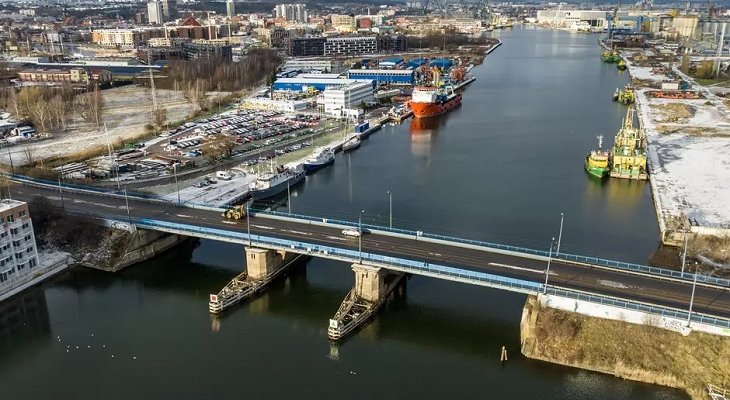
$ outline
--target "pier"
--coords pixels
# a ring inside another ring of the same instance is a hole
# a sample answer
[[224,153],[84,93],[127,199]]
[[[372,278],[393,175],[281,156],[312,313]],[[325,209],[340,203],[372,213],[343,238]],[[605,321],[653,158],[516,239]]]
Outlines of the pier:
[[216,294],[210,294],[209,310],[212,314],[217,314],[238,303],[264,290],[270,282],[286,271],[290,267],[307,258],[303,255],[256,248],[246,247],[246,270],[236,276],[222,289]]
[[353,264],[352,268],[355,274],[355,286],[350,290],[333,318],[329,320],[328,339],[335,341],[340,340],[363,324],[379,310],[386,302],[390,295],[399,285],[404,277],[404,273],[393,273],[381,268],[360,264]]

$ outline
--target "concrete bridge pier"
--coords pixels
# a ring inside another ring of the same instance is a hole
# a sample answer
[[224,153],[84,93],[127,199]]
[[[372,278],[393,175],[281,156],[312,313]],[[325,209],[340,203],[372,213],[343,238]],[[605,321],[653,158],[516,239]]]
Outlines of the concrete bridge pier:
[[220,291],[216,294],[210,294],[209,311],[214,314],[222,312],[227,308],[265,289],[268,284],[288,268],[306,257],[299,254],[247,246],[245,250],[246,256],[246,270],[235,277]]
[[352,268],[355,275],[355,282],[354,286],[347,295],[333,318],[329,320],[328,334],[329,340],[338,341],[360,326],[378,311],[385,303],[392,292],[397,288],[404,277],[403,273],[390,271],[384,268],[370,266],[362,264],[353,264]]

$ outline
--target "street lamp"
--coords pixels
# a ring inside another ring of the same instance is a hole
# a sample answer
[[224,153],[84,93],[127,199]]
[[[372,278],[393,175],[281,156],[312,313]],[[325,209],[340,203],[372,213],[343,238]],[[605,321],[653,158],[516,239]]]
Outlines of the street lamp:
[[177,164],[176,162],[173,166],[175,182],[176,189],[177,195],[177,200],[178,206],[181,202],[180,197],[180,193],[178,181],[177,172]]
[[549,254],[547,265],[547,267],[545,271],[545,281],[543,293],[546,294],[548,285],[549,274],[550,266],[552,255],[552,250],[555,239],[556,238],[552,237],[550,245]]
[[556,257],[559,256],[560,250],[561,241],[563,228],[564,215],[561,211],[561,218],[559,234],[556,251]]
[[688,241],[688,235],[689,234],[685,233],[684,242],[684,250],[682,254],[682,262],[681,269],[682,275],[684,275],[686,260],[687,249]]
[[249,241],[249,246],[253,245],[252,244],[252,242],[250,230],[250,216],[249,218],[250,212],[249,213],[250,207],[250,202],[247,202],[246,205],[246,211],[247,229],[247,233]]
[[697,266],[695,266],[695,269],[693,283],[690,301],[688,313],[687,325],[688,329],[690,326],[692,313],[694,297],[695,297],[695,293],[697,280]]
[[131,226],[131,216],[128,199],[126,186],[125,185],[124,192],[125,200],[127,215],[128,213],[128,220]]
[[287,184],[287,199],[288,213],[291,214],[291,199],[290,186],[290,182],[288,179]]
[[359,229],[358,240],[359,263],[362,264],[362,237],[363,233],[362,228],[362,216],[365,211],[364,208],[359,215],[358,222]]
[[390,190],[388,190],[387,193],[389,197],[389,226],[392,230],[393,224],[393,220],[392,215],[393,217],[392,206],[392,194]]

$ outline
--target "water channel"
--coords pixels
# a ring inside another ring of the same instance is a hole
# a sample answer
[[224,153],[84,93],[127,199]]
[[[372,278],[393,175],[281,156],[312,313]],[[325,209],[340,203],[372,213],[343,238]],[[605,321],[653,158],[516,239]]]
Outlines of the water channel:
[[[202,240],[116,274],[79,268],[0,305],[0,390],[7,398],[148,399],[215,397],[221,399],[338,398],[359,399],[388,398],[597,399],[686,399],[678,391],[520,358],[518,325],[525,296],[418,277],[409,279],[406,296],[390,303],[372,323],[335,348],[329,345],[325,327],[353,283],[349,265],[315,258],[274,284],[268,292],[213,321],[207,311],[207,298],[244,267],[242,247]],[[334,166],[316,173],[294,192],[292,212],[356,220],[361,209],[366,222],[388,224],[391,190],[394,226],[545,249],[558,233],[561,211],[566,215],[561,251],[646,263],[658,244],[658,228],[647,183],[592,180],[581,168],[585,153],[597,145],[596,135],[604,134],[609,145],[626,110],[611,101],[612,90],[627,83],[627,76],[600,62],[596,36],[516,27],[511,31],[495,32],[505,43],[472,72],[479,79],[466,90],[462,107],[442,118],[424,123],[412,121],[382,129],[351,154],[339,155]],[[510,361],[502,367],[497,358],[503,344],[510,350]]]

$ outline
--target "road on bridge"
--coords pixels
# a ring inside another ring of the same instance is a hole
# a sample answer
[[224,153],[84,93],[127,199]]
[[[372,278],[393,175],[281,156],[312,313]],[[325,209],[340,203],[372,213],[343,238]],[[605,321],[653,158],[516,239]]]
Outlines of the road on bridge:
[[[405,258],[426,263],[439,264],[538,282],[544,282],[546,265],[545,261],[457,246],[423,241],[416,238],[401,238],[373,233],[362,236],[362,251],[387,256]],[[691,282],[669,280],[653,276],[639,275],[620,270],[591,266],[553,259],[550,268],[549,284],[553,286],[669,307],[684,310],[688,309],[692,289]],[[313,225],[306,221],[288,221],[256,216],[250,218],[250,229],[253,234],[314,244],[358,250],[358,239],[342,235],[340,227]],[[157,202],[129,197],[129,210],[132,217],[141,218],[243,232],[247,230],[246,221],[233,221],[225,219],[219,212],[182,207],[172,203]],[[102,217],[111,216],[127,218],[127,210],[124,198],[67,191],[63,190],[64,205],[67,211]],[[697,285],[693,311],[717,317],[730,318],[730,289]],[[57,189],[19,184],[12,188],[12,198],[30,202],[35,196],[42,196],[61,207],[61,195]]]

